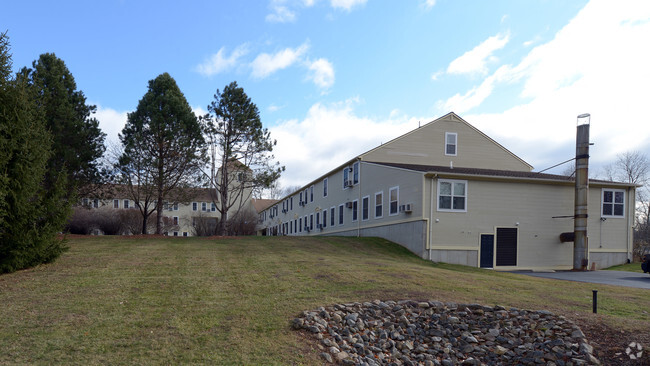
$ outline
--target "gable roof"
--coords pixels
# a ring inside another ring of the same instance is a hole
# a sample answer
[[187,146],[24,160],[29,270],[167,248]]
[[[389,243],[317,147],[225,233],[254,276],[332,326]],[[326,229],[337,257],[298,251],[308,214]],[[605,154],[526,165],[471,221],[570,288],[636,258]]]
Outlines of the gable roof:
[[452,111],[419,127],[378,146],[359,155],[356,158],[363,160],[365,156],[370,154],[386,146],[416,133],[422,129],[442,121],[449,121],[449,120],[462,123],[475,132],[499,148],[504,152],[523,164],[528,167],[529,171],[533,169],[533,166],[509,150],[469,123]]

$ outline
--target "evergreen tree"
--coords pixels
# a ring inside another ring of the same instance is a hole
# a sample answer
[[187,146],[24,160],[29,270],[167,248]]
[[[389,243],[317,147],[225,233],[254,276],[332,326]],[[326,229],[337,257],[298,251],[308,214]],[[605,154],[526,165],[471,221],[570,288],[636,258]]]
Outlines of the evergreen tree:
[[235,81],[224,87],[223,92],[217,91],[208,109],[212,113],[205,116],[206,124],[206,133],[211,149],[211,170],[209,174],[210,187],[216,190],[218,200],[214,201],[221,216],[217,232],[221,235],[228,235],[229,212],[233,212],[237,217],[256,189],[268,188],[277,180],[284,169],[279,163],[271,164],[274,157],[271,153],[277,141],[271,139],[269,130],[263,128],[257,107]]
[[205,145],[201,127],[194,113],[173,78],[168,73],[164,73],[149,81],[148,90],[139,102],[136,110],[127,116],[127,122],[119,137],[123,146],[123,152],[116,167],[122,172],[121,181],[127,185],[132,197],[143,215],[143,233],[146,233],[146,220],[149,212],[156,211],[156,233],[162,235],[164,205],[187,201],[189,197],[184,194],[189,191],[182,189],[196,184],[196,179],[200,174],[205,154]]
[[24,80],[11,78],[11,60],[8,39],[5,33],[0,35],[0,148],[2,152],[0,156],[0,273],[13,271],[49,262],[57,258],[66,248],[62,240],[57,237],[67,218],[70,208],[63,198],[65,191],[65,173],[53,174],[50,186],[46,188],[44,184],[48,159],[51,155],[51,137],[45,127],[43,115],[32,97]]
[[98,120],[92,116],[96,111],[96,106],[86,104],[86,98],[83,92],[78,90],[74,78],[62,60],[52,53],[45,53],[32,63],[32,69],[23,68],[19,74],[20,78],[25,77],[31,88],[38,107],[43,111],[46,126],[52,136],[52,155],[48,162],[49,173],[47,179],[48,186],[53,185],[58,172],[65,168],[68,173],[68,187],[71,192],[77,192],[82,196],[93,195],[97,187],[104,182],[104,173],[100,166],[100,161],[105,150],[104,141],[106,135],[100,130]]

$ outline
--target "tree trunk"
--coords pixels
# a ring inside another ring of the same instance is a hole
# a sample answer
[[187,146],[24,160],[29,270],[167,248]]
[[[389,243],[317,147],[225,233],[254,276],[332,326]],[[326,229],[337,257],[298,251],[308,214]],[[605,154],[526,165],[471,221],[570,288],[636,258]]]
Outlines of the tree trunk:
[[142,228],[142,234],[147,234],[147,216],[149,215],[143,215]]

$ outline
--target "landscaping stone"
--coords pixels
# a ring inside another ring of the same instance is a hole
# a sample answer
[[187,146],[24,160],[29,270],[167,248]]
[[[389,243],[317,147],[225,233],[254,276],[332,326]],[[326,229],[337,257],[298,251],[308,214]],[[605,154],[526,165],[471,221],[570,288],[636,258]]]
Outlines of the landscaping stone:
[[525,364],[556,365],[600,365],[582,331],[574,324],[562,316],[557,316],[547,311],[533,311],[499,306],[489,307],[476,304],[443,303],[436,301],[384,301],[376,300],[372,302],[340,304],[303,312],[291,322],[291,328],[305,330],[317,339],[321,349],[326,349],[320,356],[328,363],[367,365],[480,365]]

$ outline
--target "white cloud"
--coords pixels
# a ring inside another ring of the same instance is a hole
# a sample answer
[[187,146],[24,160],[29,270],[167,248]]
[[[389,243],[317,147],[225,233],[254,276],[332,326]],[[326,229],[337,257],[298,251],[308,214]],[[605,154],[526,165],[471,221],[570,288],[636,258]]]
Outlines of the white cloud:
[[106,142],[108,146],[120,144],[118,134],[121,132],[125,125],[127,120],[127,111],[122,112],[109,108],[102,107],[101,105],[97,105],[97,111],[94,116],[99,122],[99,126],[104,133],[106,133]]
[[499,34],[489,38],[474,48],[451,62],[446,71],[451,74],[484,74],[488,73],[487,64],[488,61],[496,62],[496,58],[492,56],[494,52],[505,47],[509,40],[509,34]]
[[215,54],[201,64],[196,67],[196,70],[201,74],[205,76],[211,76],[231,69],[236,66],[240,58],[248,53],[248,46],[244,44],[234,49],[230,56],[225,56],[225,47],[223,47]]
[[320,58],[315,61],[308,63],[309,72],[308,79],[313,81],[319,88],[323,89],[327,89],[331,87],[334,83],[335,77],[334,69],[332,63],[327,60],[323,58]]
[[442,71],[436,71],[438,72],[434,72],[431,76],[431,79],[434,81],[436,81],[445,73]]
[[333,8],[337,9],[342,9],[346,11],[351,11],[353,7],[359,6],[365,4],[367,0],[331,0],[330,3]]
[[570,158],[574,153],[576,115],[587,112],[592,114],[591,139],[595,144],[590,152],[595,165],[612,161],[617,153],[638,149],[650,154],[650,131],[645,106],[647,102],[647,86],[650,82],[650,49],[644,46],[650,38],[650,3],[592,1],[550,41],[534,48],[516,66],[504,65],[477,86],[462,96],[457,95],[438,104],[445,107],[456,105],[466,110],[479,106],[497,87],[509,83],[521,88],[520,99],[502,112],[463,115],[468,121],[541,169]]
[[251,64],[252,70],[252,76],[255,78],[262,79],[267,77],[277,71],[288,67],[301,60],[302,57],[309,48],[308,42],[306,42],[297,48],[286,48],[273,54],[263,53],[258,55]]
[[435,5],[436,4],[436,0],[424,0],[424,2],[422,4],[425,9],[428,10],[432,9]]
[[304,119],[283,121],[270,128],[272,138],[278,141],[274,153],[278,161],[287,168],[281,179],[281,186],[301,185],[309,182],[357,155],[377,146],[418,127],[418,119],[401,116],[396,112],[386,119],[378,120],[356,115],[353,107],[358,103],[358,99],[351,99],[344,102],[328,105],[317,103],[310,108]]
[[272,0],[269,6],[272,12],[265,17],[268,22],[279,23],[283,23],[294,22],[296,19],[296,12],[288,7],[286,0]]

